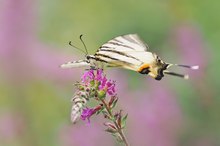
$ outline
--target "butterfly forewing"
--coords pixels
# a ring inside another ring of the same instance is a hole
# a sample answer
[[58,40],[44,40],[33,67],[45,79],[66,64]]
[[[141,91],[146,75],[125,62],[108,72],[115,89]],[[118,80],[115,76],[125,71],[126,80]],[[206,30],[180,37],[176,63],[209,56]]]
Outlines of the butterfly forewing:
[[113,66],[114,63],[117,67],[118,66],[136,71],[143,63],[151,63],[154,58],[151,52],[147,52],[148,46],[144,44],[138,36],[139,35],[134,34],[130,34],[128,35],[120,36],[113,39],[102,45],[98,51],[96,52],[95,57],[99,58],[106,61],[107,62]]
[[129,42],[132,43],[139,45],[137,47],[137,48],[134,49],[137,51],[147,51],[148,47],[149,49],[148,45],[143,42],[137,34],[128,34],[130,35],[126,35],[119,37],[121,36],[117,37],[120,39],[121,38],[125,38],[123,39],[127,40],[128,44]]
[[148,47],[146,44],[145,45],[138,36],[137,34],[130,34],[128,35],[120,36],[113,39],[102,45],[99,50],[105,49],[110,50],[116,50],[121,52],[134,51],[147,51]]

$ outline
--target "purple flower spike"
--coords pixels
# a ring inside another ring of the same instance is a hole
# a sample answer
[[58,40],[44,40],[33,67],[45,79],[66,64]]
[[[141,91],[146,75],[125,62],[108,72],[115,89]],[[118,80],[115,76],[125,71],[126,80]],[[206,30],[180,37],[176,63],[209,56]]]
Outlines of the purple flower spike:
[[90,122],[90,118],[95,112],[95,110],[87,107],[85,108],[84,108],[82,112],[81,117],[82,120],[86,120],[87,118],[89,124]]
[[95,76],[94,75],[94,71],[92,70],[88,70],[90,71],[86,71],[81,78],[83,83],[87,83],[91,80],[93,80]]

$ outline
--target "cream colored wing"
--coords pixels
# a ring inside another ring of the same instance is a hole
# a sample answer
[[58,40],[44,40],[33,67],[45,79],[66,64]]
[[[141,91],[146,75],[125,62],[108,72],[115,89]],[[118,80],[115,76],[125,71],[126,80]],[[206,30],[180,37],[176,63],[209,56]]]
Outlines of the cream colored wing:
[[119,36],[113,39],[102,45],[98,51],[103,50],[116,50],[121,52],[134,51],[147,51],[148,47],[149,48],[140,38],[137,34],[129,34],[127,35]]

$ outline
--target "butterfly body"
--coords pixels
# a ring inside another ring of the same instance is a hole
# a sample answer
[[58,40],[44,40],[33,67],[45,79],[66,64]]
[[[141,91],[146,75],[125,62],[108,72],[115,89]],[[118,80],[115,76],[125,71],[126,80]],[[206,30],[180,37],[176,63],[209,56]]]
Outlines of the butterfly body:
[[[129,35],[119,36],[111,40],[104,44],[98,49],[94,55],[86,55],[86,58],[83,60],[75,61],[66,63],[60,66],[64,68],[69,68],[81,66],[89,66],[93,68],[103,68],[104,66],[111,67],[119,67],[131,70],[138,72],[142,74],[147,74],[156,79],[156,80],[160,80],[164,77],[164,73],[165,73],[169,74],[170,72],[166,70],[171,66],[174,64],[167,63],[161,60],[156,54],[149,51],[147,50],[149,49],[148,45],[143,42],[139,37],[137,34],[127,34]],[[174,73],[170,73],[173,75],[185,77],[186,76],[178,74]],[[192,68],[191,66],[187,66],[187,68]],[[196,68],[194,65],[194,69]]]

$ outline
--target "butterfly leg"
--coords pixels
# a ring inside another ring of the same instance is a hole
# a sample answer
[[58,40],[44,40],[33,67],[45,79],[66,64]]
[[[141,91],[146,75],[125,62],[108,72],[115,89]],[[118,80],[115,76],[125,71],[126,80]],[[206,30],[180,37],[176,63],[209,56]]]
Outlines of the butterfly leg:
[[90,70],[96,70],[99,69],[95,66],[90,66]]
[[97,70],[100,69],[95,66],[89,66],[91,67],[84,70]]

